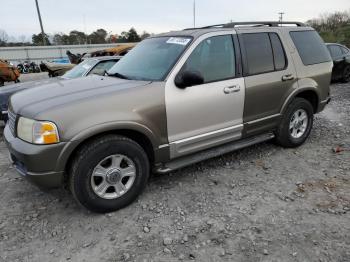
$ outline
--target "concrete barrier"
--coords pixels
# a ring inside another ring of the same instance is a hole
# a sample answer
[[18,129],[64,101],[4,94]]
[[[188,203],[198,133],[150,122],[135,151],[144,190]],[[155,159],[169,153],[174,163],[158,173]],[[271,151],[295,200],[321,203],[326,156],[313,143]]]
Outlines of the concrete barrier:
[[41,61],[49,61],[54,59],[58,59],[67,58],[66,51],[68,50],[75,54],[79,53],[81,54],[101,50],[108,48],[117,46],[119,44],[94,44],[90,45],[73,45],[51,46],[32,46],[10,47],[0,47],[0,59],[7,60],[15,64],[22,62],[26,60],[30,61],[34,61],[38,63]]

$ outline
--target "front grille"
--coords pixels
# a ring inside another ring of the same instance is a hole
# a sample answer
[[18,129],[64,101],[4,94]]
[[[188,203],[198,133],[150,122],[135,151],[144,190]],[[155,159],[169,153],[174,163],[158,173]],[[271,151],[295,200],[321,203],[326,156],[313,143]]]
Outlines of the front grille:
[[15,135],[15,131],[16,119],[17,118],[16,113],[15,115],[12,111],[8,110],[8,125],[13,135]]

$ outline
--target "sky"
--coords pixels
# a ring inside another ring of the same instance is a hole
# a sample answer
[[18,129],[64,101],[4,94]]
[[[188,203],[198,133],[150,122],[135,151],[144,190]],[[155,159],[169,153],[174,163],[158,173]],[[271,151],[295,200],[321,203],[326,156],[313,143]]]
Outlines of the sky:
[[[126,31],[133,27],[140,33],[144,31],[152,33],[157,33],[193,27],[193,0],[75,0],[38,0],[44,26],[45,33],[52,34],[61,32],[68,33],[72,30],[77,30],[89,33],[99,28],[103,28],[114,34]],[[285,12],[284,20],[294,20],[303,22],[309,19],[317,17],[322,14],[338,11],[350,10],[350,0],[243,0],[196,0],[196,26],[225,23],[231,21],[278,20],[278,12]],[[40,32],[40,28],[34,0],[0,0],[5,2],[1,5],[0,14],[0,29],[5,30],[8,35],[18,39],[22,36],[29,39],[32,34]]]

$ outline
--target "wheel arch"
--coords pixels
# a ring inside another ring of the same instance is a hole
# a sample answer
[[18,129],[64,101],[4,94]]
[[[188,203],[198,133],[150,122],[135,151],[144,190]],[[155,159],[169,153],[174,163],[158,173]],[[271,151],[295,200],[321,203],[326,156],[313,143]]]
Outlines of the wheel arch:
[[316,113],[317,113],[319,108],[320,100],[320,95],[316,87],[306,87],[304,88],[300,88],[293,92],[286,100],[283,105],[281,110],[281,114],[283,114],[287,108],[287,107],[290,103],[294,99],[298,97],[300,98],[304,98],[305,100],[309,101],[313,108],[315,114]]
[[86,132],[77,136],[80,139],[74,139],[72,143],[67,143],[67,145],[60,155],[56,169],[65,171],[67,178],[67,171],[71,164],[74,157],[81,147],[87,143],[101,137],[108,135],[119,135],[124,136],[134,141],[140,145],[145,151],[148,157],[151,165],[155,162],[155,149],[157,146],[156,141],[154,141],[154,138],[150,138],[149,132],[142,130],[141,132],[140,128],[121,126],[119,127],[98,129],[88,133]]

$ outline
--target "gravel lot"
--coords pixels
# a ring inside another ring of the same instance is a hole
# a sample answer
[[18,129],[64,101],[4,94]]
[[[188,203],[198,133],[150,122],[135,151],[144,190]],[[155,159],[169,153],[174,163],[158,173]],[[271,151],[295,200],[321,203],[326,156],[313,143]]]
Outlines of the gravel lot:
[[0,261],[187,261],[191,260],[202,261],[350,261],[350,84],[333,84],[332,89],[332,101],[325,111],[315,117],[314,128],[308,142],[298,149],[284,149],[269,143],[262,144],[194,165],[167,175],[153,175],[147,188],[137,202],[118,212],[106,215],[92,214],[77,205],[70,194],[63,189],[43,193],[16,174],[10,166],[4,142],[0,141]]

